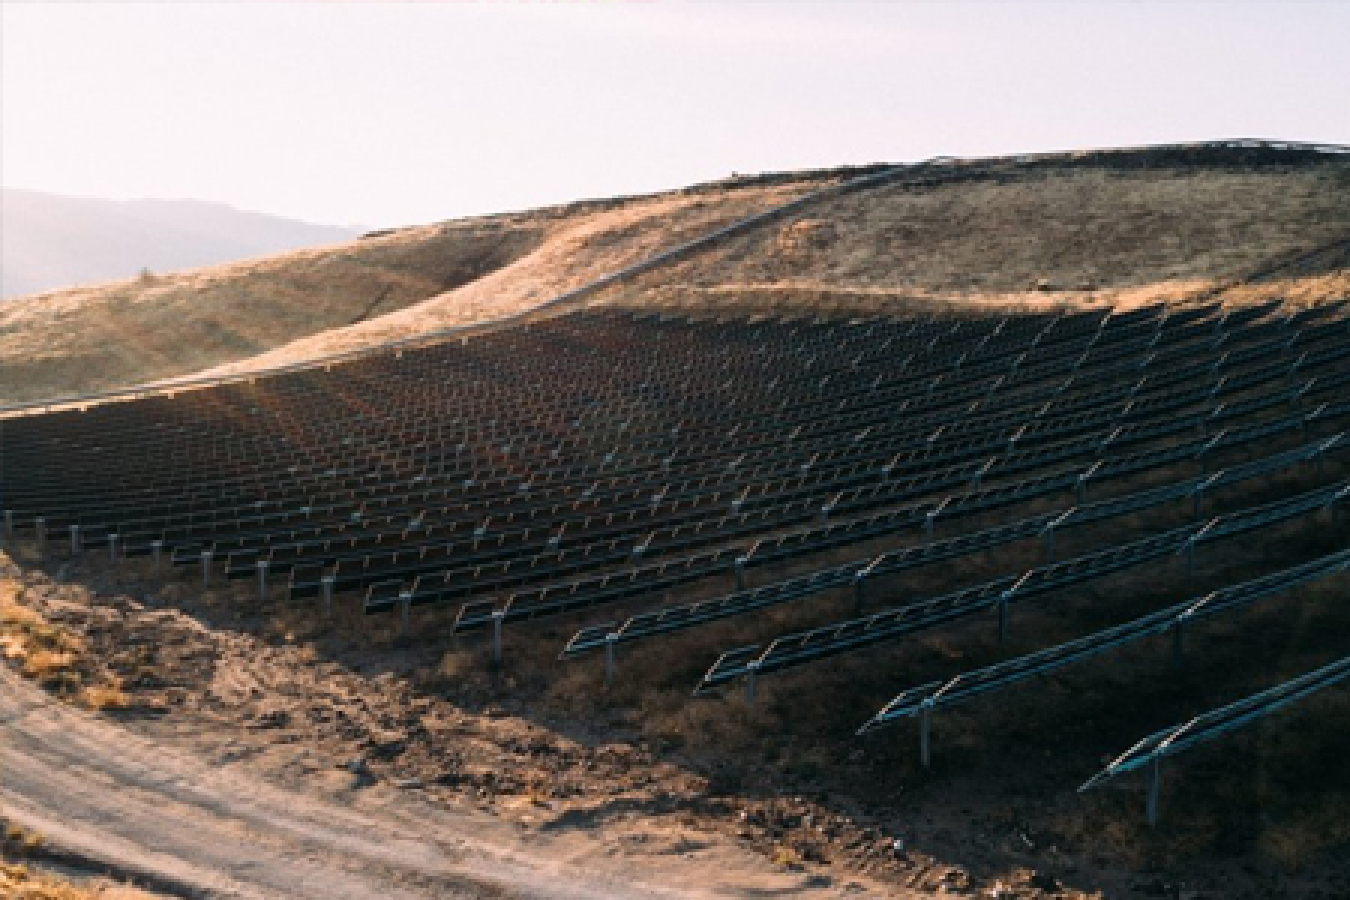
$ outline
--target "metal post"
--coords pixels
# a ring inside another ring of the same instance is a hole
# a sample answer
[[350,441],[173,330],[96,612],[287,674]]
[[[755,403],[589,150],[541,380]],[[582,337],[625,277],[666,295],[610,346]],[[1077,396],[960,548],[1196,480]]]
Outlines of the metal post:
[[209,583],[210,566],[213,555],[213,551],[208,549],[200,552],[202,579],[202,585],[203,589],[207,588]]
[[746,699],[747,705],[753,706],[755,700],[756,678],[760,665],[760,660],[753,660],[747,663],[746,686]]
[[268,575],[270,565],[270,561],[266,560],[258,560],[256,563],[258,591],[260,602],[265,601],[267,593]]
[[82,548],[80,532],[80,526],[77,524],[71,524],[69,527],[71,551],[72,555],[78,555],[82,552]]
[[863,612],[865,600],[865,575],[860,573],[854,575],[853,584],[854,590],[855,612],[856,616],[861,616]]
[[1009,622],[1009,592],[1005,591],[1000,596],[998,603],[999,631],[999,643],[1006,643]]
[[922,704],[920,710],[920,759],[922,767],[926,769],[930,767],[931,763],[930,740],[932,700],[925,700]]
[[156,572],[160,572],[163,547],[163,540],[155,540],[151,542],[152,555]]
[[4,515],[4,532],[6,538],[12,538],[14,533],[13,514],[13,510],[5,510]]
[[110,559],[115,563],[119,558],[119,550],[118,545],[120,536],[116,533],[110,533],[108,536]]
[[321,576],[320,581],[323,599],[323,611],[325,618],[331,618],[333,613],[333,600],[335,580],[335,575],[329,574]]
[[738,592],[745,590],[745,567],[747,560],[743,555],[735,559],[733,564],[736,589]]
[[1047,529],[1044,534],[1044,560],[1047,564],[1055,561],[1055,530],[1052,523]]
[[406,638],[409,634],[410,628],[411,608],[412,592],[404,590],[400,592],[398,598],[400,613],[400,629],[399,636]]
[[1186,576],[1188,580],[1194,578],[1195,554],[1195,542],[1192,540],[1188,540],[1186,546],[1186,555],[1187,559],[1186,566]]
[[925,514],[925,542],[931,544],[934,538],[935,522],[937,511],[931,510]]
[[1147,800],[1147,818],[1150,827],[1155,827],[1159,817],[1159,812],[1162,776],[1161,768],[1162,760],[1161,756],[1154,755],[1150,764],[1150,779]]
[[615,671],[615,646],[619,636],[617,633],[608,633],[605,639],[605,686],[607,690],[613,686]]
[[501,664],[503,657],[503,647],[502,636],[505,611],[498,609],[492,612],[491,616],[493,624],[493,661],[497,664]]

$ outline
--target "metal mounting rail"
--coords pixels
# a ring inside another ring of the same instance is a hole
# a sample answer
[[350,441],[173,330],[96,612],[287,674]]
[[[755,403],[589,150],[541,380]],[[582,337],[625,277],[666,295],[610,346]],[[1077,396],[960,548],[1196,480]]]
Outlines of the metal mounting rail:
[[[561,651],[560,658],[571,659],[618,644],[629,643],[794,601],[836,588],[853,586],[860,604],[866,579],[989,549],[1027,537],[1040,536],[1045,541],[1047,555],[1052,557],[1055,530],[1074,524],[1084,524],[1131,513],[1179,499],[1194,498],[1196,508],[1205,492],[1261,476],[1316,458],[1347,443],[1347,435],[1343,433],[1205,476],[1196,477],[1106,500],[1042,514],[976,533],[929,542],[713,598],[639,613],[622,622],[605,622],[578,630]],[[1031,480],[1028,490],[993,489],[966,496],[989,493],[1000,501],[1030,499],[1073,485],[1075,479],[1061,477]],[[953,495],[938,503],[926,502],[913,508],[935,510],[956,504],[963,495]],[[753,558],[754,548],[738,561],[738,574]],[[896,519],[911,524],[917,516]]]
[[1147,767],[1151,770],[1146,812],[1151,825],[1157,823],[1161,792],[1161,766],[1164,759],[1191,747],[1217,738],[1299,702],[1317,692],[1350,678],[1350,656],[1263,691],[1147,736],[1082,785],[1078,791],[1087,791],[1129,772]]
[[759,646],[738,648],[723,654],[705,674],[693,693],[704,696],[739,678],[792,667],[905,636],[994,608],[999,612],[999,636],[1007,636],[1011,602],[1103,577],[1173,554],[1187,553],[1192,559],[1197,543],[1251,531],[1334,505],[1350,496],[1350,482],[1338,483],[1275,502],[1212,518],[1203,525],[1185,526],[1067,560],[1030,569],[1020,575],[1001,578],[948,594],[909,604],[864,617],[835,622],[814,629],[778,637],[760,652]]
[[[1200,598],[1186,600],[1142,617],[1052,647],[959,674],[951,679],[926,683],[900,693],[858,729],[858,735],[877,730],[907,718],[931,716],[934,712],[1110,651],[1153,635],[1173,632],[1178,638],[1175,646],[1179,649],[1181,629],[1200,619],[1250,605],[1256,601],[1350,569],[1350,550],[1344,550],[1289,568],[1208,593]],[[925,740],[924,765],[929,762]]]

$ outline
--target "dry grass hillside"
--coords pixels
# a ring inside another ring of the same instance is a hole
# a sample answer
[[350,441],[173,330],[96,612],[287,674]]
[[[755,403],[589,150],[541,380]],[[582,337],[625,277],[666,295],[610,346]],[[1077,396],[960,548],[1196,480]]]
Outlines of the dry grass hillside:
[[[1127,306],[1215,290],[1280,263],[1260,284],[1226,296],[1265,296],[1276,290],[1308,301],[1350,293],[1344,242],[1350,241],[1350,160],[1238,160],[1225,165],[1167,158],[1139,166],[1139,158],[1104,154],[1031,164],[1006,160],[963,180],[919,187],[898,183],[830,199],[605,291],[593,301],[691,309],[880,310],[913,304],[1014,306],[1097,303]],[[0,401],[33,399],[189,375],[234,373],[288,363],[526,310],[602,275],[853,174],[838,170],[722,182],[663,194],[449,222],[370,237],[351,244],[141,280],[23,298],[0,306]]]
[[[12,299],[0,305],[0,402],[114,388],[184,375],[246,358],[250,367],[360,346],[436,326],[476,322],[532,307],[555,295],[656,252],[674,241],[687,240],[837,179],[839,173],[823,172],[783,178],[745,179],[653,196],[579,203],[533,211],[448,222],[376,235],[352,243],[189,271]],[[279,355],[266,352],[293,343]]]
[[[1350,238],[1350,165],[1337,163],[1299,169],[1235,170],[1119,170],[1063,167],[961,184],[915,189],[899,184],[823,202],[772,228],[740,237],[699,258],[643,277],[638,287],[644,304],[660,302],[678,306],[856,307],[870,309],[914,302],[1024,304],[1097,302],[1125,306],[1207,290],[1279,260]],[[1281,290],[1310,297],[1350,292],[1350,275],[1344,255],[1324,254],[1281,280]]]

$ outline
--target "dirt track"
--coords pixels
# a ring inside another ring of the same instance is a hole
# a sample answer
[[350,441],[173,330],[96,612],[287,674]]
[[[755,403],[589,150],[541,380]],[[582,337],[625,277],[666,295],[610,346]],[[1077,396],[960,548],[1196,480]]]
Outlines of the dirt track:
[[[615,866],[591,858],[599,848],[578,847],[576,841],[524,841],[506,824],[485,815],[434,808],[392,787],[350,793],[345,804],[311,794],[281,790],[232,767],[217,768],[190,754],[141,738],[122,726],[61,704],[0,666],[0,804],[12,818],[40,831],[52,846],[182,895],[212,897],[362,898],[483,897],[614,898],[627,897],[750,896],[766,889],[786,895],[835,894],[807,876],[746,871],[744,860],[671,861],[642,869],[698,868],[702,887],[696,894],[639,882],[632,862]],[[680,884],[677,872],[664,872],[660,881]]]

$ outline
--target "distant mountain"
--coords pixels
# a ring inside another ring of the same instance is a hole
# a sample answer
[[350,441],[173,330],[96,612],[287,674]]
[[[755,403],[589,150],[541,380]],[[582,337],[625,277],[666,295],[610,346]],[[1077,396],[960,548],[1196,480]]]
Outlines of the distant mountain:
[[63,196],[4,187],[0,209],[0,296],[8,297],[136,276],[144,269],[158,273],[351,240],[357,232],[235,209],[224,204],[187,200],[147,200],[119,201]]

